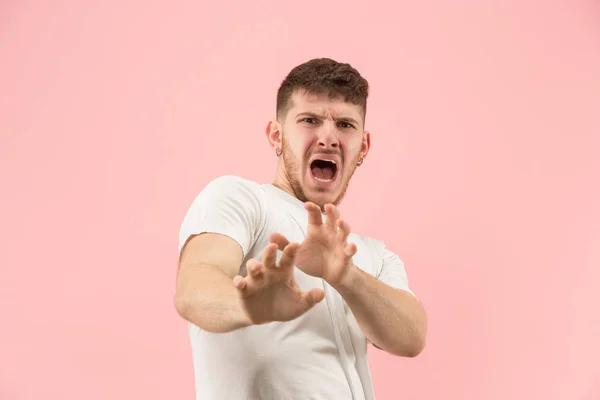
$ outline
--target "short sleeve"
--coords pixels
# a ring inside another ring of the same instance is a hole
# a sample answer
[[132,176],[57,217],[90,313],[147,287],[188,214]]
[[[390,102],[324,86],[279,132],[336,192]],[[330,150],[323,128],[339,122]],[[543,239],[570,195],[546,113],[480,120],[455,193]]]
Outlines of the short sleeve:
[[404,266],[404,262],[400,259],[398,255],[388,249],[383,244],[381,267],[378,275],[378,279],[390,286],[396,289],[405,290],[415,296],[409,286],[407,273]]
[[179,232],[179,252],[191,235],[206,233],[215,233],[224,235],[229,237],[238,243],[242,249],[245,257],[254,243],[262,225],[263,213],[262,197],[260,187],[257,183],[234,176],[222,176],[213,180],[199,193],[186,213]]

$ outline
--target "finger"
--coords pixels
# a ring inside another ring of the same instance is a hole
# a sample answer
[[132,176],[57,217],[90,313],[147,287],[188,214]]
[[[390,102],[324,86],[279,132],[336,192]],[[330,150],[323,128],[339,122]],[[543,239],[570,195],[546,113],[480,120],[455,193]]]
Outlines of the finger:
[[347,257],[351,258],[355,255],[357,251],[357,247],[354,243],[350,243],[345,247],[344,252]]
[[276,266],[276,262],[277,248],[278,248],[277,244],[271,243],[263,250],[263,256],[262,254],[263,263],[266,268],[272,268]]
[[238,290],[242,297],[247,297],[255,294],[258,290],[264,286],[266,281],[264,273],[265,271],[264,265],[257,260],[251,259],[246,264],[247,277],[234,277],[234,285]]
[[245,289],[247,285],[246,281],[243,277],[238,275],[239,276],[234,277],[233,282],[235,288],[239,290],[241,290]]
[[322,301],[325,296],[324,290],[320,289],[313,289],[308,292],[306,292],[301,295],[302,299],[305,303],[306,307],[307,310],[311,308],[315,305],[321,301]]
[[334,231],[337,231],[338,221],[340,214],[339,210],[335,206],[331,204],[327,204],[324,208],[325,208],[325,213],[327,217],[326,222],[326,226],[330,229]]
[[339,232],[338,230],[337,236],[339,240],[345,243],[346,242],[351,231],[350,225],[345,221],[340,219],[338,221]]
[[280,251],[283,251],[285,248],[289,243],[288,239],[284,236],[282,234],[276,233],[272,233],[269,238],[269,239],[271,243],[275,243]]
[[247,262],[246,266],[246,270],[249,276],[257,278],[260,275],[263,268],[263,265],[258,260],[252,259]]
[[304,206],[308,213],[308,224],[318,226],[322,225],[322,216],[321,209],[315,203],[309,202],[305,202]]
[[279,262],[279,266],[282,268],[292,267],[297,253],[300,246],[296,243],[290,243],[284,250]]
[[256,293],[257,289],[257,285],[253,285],[248,282],[251,278],[249,277],[236,276],[233,281],[234,287],[237,289],[238,293],[241,298],[246,298]]

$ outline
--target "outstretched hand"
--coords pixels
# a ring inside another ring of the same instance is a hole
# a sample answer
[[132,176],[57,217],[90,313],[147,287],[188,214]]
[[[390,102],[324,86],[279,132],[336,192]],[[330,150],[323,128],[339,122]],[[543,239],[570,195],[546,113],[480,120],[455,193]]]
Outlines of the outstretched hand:
[[[352,257],[356,254],[357,248],[355,244],[346,242],[350,233],[350,225],[341,219],[339,211],[334,205],[328,204],[324,206],[326,220],[324,224],[320,207],[311,202],[306,202],[304,206],[308,213],[308,226],[306,238],[301,244],[295,258],[295,266],[309,275],[321,278],[333,286],[344,284],[352,268]],[[281,250],[290,244],[282,234],[274,233],[270,238],[272,242],[277,243]]]
[[284,251],[278,263],[276,259],[278,244],[270,243],[262,253],[262,262],[255,259],[249,260],[246,265],[247,277],[235,276],[233,283],[238,292],[242,308],[248,318],[252,324],[262,324],[277,321],[289,321],[298,317],[309,310],[324,298],[324,293],[322,289],[313,289],[307,292],[302,292],[294,278],[293,268],[299,247],[298,243],[288,243],[280,249]]

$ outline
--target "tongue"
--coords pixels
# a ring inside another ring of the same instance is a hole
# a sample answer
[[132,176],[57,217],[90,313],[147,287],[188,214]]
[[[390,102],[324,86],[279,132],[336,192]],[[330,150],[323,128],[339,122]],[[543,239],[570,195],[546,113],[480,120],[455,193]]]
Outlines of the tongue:
[[315,177],[321,179],[329,180],[333,178],[334,172],[332,168],[330,167],[322,167],[324,168],[318,167],[312,167],[312,172]]

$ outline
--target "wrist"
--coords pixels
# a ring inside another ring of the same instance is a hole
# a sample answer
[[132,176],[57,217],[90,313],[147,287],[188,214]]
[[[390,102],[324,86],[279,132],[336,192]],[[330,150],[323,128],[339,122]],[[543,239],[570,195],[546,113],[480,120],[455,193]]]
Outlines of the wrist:
[[352,264],[346,273],[339,282],[334,283],[330,283],[332,287],[339,291],[340,290],[346,290],[350,289],[354,287],[357,279],[360,278],[359,268],[353,264]]

